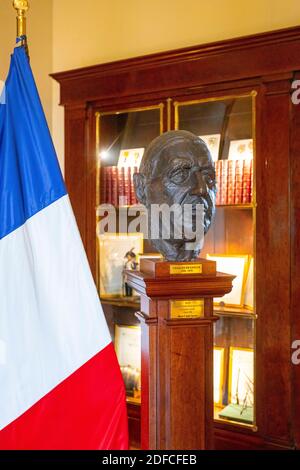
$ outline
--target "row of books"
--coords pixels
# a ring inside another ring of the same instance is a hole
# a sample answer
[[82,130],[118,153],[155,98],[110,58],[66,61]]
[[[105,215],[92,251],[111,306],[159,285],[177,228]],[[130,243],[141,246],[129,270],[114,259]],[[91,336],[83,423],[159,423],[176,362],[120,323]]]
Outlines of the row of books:
[[253,159],[246,159],[244,160],[218,160],[215,164],[216,174],[218,189],[216,203],[218,205],[245,204],[252,202],[252,195],[253,179],[252,175]]
[[111,167],[104,167],[101,171],[100,194],[101,200],[101,204],[111,204],[114,206],[120,206],[133,205],[138,203],[135,194],[133,179],[133,175],[138,172],[138,167],[130,168],[132,167],[124,167],[118,168],[116,165]]
[[[244,160],[219,160],[215,162],[216,175],[218,188],[216,204],[221,205],[246,204],[251,203],[252,199],[252,159],[246,159]],[[115,206],[120,206],[133,205],[138,203],[134,190],[133,175],[138,172],[138,167],[121,167],[114,166],[110,167],[104,167],[101,172],[101,181],[100,188],[102,204],[111,204]]]

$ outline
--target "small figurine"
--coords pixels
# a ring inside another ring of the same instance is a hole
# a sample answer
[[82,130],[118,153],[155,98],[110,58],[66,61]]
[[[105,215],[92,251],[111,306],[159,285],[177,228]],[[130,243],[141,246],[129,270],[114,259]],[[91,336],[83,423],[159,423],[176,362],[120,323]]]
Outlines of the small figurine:
[[123,276],[124,280],[124,295],[127,297],[131,297],[133,292],[133,290],[127,283],[127,279],[125,271],[128,270],[133,270],[133,271],[137,270],[138,263],[137,263],[136,259],[136,255],[133,250],[133,247],[131,250],[126,253],[124,259],[126,260],[124,264]]

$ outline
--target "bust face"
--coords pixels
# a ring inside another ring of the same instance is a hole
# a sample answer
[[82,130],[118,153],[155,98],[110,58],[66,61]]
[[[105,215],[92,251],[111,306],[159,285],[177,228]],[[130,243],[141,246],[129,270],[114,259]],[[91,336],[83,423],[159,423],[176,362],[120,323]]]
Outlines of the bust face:
[[[192,213],[194,216],[197,203],[202,204],[204,211],[204,233],[206,234],[210,226],[215,209],[215,202],[216,186],[214,165],[206,144],[198,137],[186,131],[173,131],[164,134],[153,141],[146,151],[141,165],[140,172],[135,181],[138,200],[144,204],[149,210],[153,204],[166,204],[170,207],[174,204],[178,204],[182,207],[188,204],[192,205]],[[173,238],[169,240],[157,240],[151,243],[169,260],[191,260],[199,255],[200,247],[192,251],[185,249],[186,240],[177,240]],[[196,221],[192,220],[192,225]]]

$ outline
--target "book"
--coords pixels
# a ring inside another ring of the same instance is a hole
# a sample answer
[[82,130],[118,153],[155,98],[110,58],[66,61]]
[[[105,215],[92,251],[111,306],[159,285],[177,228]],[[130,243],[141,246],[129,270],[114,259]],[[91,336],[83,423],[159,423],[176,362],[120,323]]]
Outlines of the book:
[[227,186],[228,182],[228,160],[222,160],[221,171],[221,182],[220,189],[221,187],[220,196],[220,203],[221,205],[225,205],[227,204],[228,190]]
[[136,173],[138,173],[138,168],[136,167],[134,167],[131,174],[131,205],[136,205],[138,203],[135,192],[134,183],[133,175]]
[[111,186],[111,192],[112,190],[111,199],[111,204],[116,207],[116,205],[117,207],[119,202],[118,199],[118,170],[116,166],[112,166],[114,167],[111,167],[111,181],[112,179]]
[[221,195],[221,170],[220,172],[222,160],[219,160],[215,162],[215,168],[216,176],[217,188],[216,201],[216,205],[220,205]]
[[235,190],[234,203],[237,204],[242,204],[243,183],[243,160],[236,160],[235,163]]
[[107,167],[106,170],[107,185],[106,186],[107,191],[106,194],[106,202],[107,204],[111,204],[112,202],[112,174],[111,167]]
[[131,169],[132,168],[128,167],[126,168],[125,169],[125,196],[127,205],[131,205]]
[[251,202],[251,168],[252,160],[247,159],[243,161],[243,167],[242,188],[242,204],[246,204]]
[[227,164],[228,164],[228,168],[227,187],[227,204],[234,204],[235,202],[235,170],[236,164],[235,166],[235,161],[231,160],[229,160]]
[[107,172],[105,167],[101,170],[100,187],[100,204],[102,204],[106,203],[107,187]]
[[118,178],[119,198],[119,206],[123,206],[127,205],[127,200],[125,192],[125,171],[124,167],[122,167],[118,169]]

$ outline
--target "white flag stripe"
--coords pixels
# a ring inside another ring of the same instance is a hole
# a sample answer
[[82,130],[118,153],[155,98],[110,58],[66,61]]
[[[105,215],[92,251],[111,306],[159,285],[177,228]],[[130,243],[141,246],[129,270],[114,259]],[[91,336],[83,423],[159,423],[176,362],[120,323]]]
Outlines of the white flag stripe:
[[0,361],[0,383],[1,391],[0,414],[0,430],[26,411],[40,399],[110,343],[111,339],[101,307],[75,221],[68,196],[65,196],[31,218],[23,226],[0,241],[0,342],[5,345],[5,361]]

